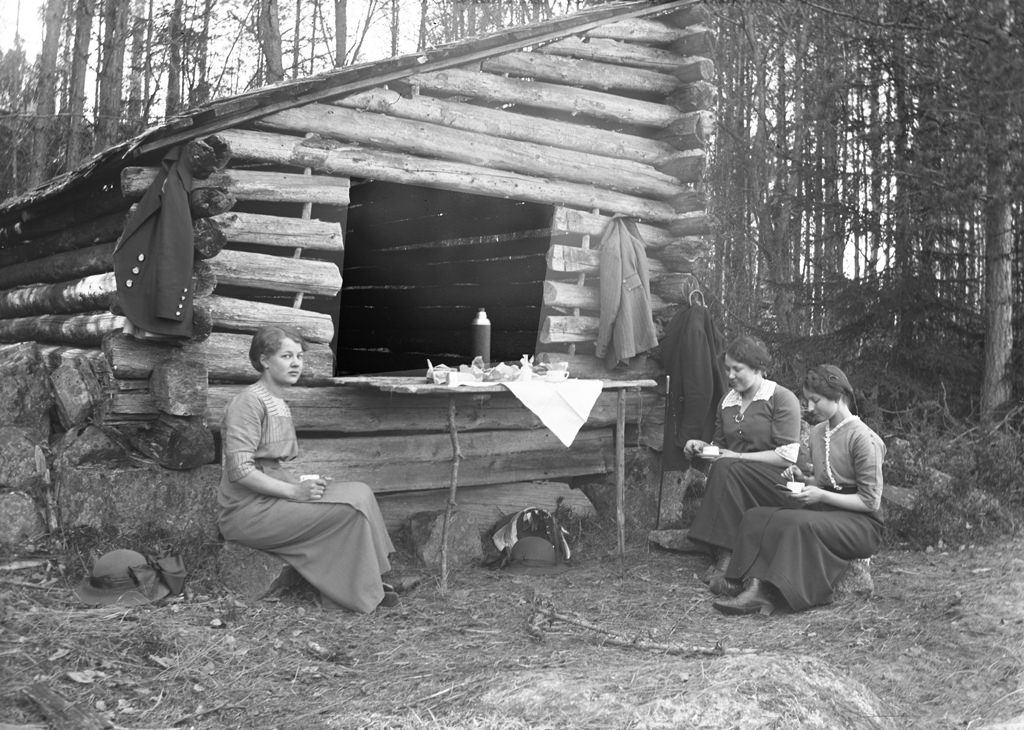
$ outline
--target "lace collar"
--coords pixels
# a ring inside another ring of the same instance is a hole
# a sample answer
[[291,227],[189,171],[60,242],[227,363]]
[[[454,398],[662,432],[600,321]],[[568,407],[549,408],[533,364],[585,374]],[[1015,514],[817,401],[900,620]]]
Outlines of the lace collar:
[[[777,386],[776,382],[767,379],[763,379],[753,398],[752,402],[760,400],[769,400],[773,395]],[[724,409],[728,407],[735,406],[742,407],[742,395],[734,389],[731,389],[722,400],[721,408]]]

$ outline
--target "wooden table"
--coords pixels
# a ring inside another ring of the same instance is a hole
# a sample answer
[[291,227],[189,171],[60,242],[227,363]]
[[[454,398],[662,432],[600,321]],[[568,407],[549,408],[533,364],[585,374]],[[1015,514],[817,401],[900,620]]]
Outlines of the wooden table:
[[[426,383],[422,377],[400,376],[353,376],[333,379],[337,383],[354,386],[375,388],[383,392],[416,395],[445,395],[448,400],[448,427],[452,442],[452,467],[449,496],[442,528],[441,551],[441,589],[443,594],[447,588],[447,530],[455,500],[458,482],[458,464],[462,457],[459,448],[456,420],[456,400],[459,396],[509,392],[499,381],[493,384],[456,387]],[[617,398],[615,433],[615,482],[617,545],[620,560],[625,554],[625,451],[626,391],[657,387],[657,382],[651,379],[602,380],[602,390],[616,390]]]

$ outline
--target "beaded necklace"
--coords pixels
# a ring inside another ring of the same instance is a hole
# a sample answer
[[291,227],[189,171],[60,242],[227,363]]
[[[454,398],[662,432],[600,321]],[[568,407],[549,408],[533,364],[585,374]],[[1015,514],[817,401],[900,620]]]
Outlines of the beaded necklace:
[[838,491],[839,488],[832,470],[830,455],[830,450],[831,436],[849,422],[857,418],[851,414],[846,417],[838,424],[834,428],[826,429],[824,436],[825,452],[825,464],[827,475],[831,483],[834,490]]

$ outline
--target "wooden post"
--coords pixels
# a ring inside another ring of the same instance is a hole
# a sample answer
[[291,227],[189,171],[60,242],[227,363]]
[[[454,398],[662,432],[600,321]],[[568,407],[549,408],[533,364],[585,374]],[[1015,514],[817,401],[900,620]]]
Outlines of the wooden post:
[[456,505],[456,497],[458,480],[459,462],[463,457],[459,445],[456,421],[456,406],[454,397],[450,397],[448,407],[448,426],[452,447],[452,457],[451,474],[448,499],[446,503],[442,526],[441,543],[441,583],[440,587],[441,595],[445,596],[447,592],[448,578],[447,549],[448,531],[452,513]]
[[618,552],[620,559],[624,559],[625,549],[625,511],[624,507],[625,493],[625,389],[621,388],[617,390],[617,408],[615,442],[616,518]]

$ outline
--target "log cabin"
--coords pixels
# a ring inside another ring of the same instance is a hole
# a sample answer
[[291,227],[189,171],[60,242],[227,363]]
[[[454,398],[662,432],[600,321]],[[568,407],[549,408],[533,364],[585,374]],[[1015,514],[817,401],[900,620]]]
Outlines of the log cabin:
[[[70,172],[0,204],[0,343],[35,342],[52,369],[64,428],[88,422],[132,432],[135,446],[167,469],[190,469],[216,460],[209,448],[229,398],[258,376],[246,358],[251,333],[264,324],[289,324],[309,341],[305,374],[290,399],[306,469],[368,482],[391,505],[385,511],[393,521],[443,495],[449,480],[449,413],[431,398],[407,398],[352,384],[377,373],[425,373],[428,361],[455,366],[470,361],[470,320],[483,307],[492,321],[492,361],[518,361],[523,354],[568,361],[571,375],[593,378],[652,378],[660,373],[653,359],[610,370],[594,355],[599,316],[599,240],[613,216],[637,220],[649,264],[654,321],[663,326],[684,302],[696,259],[707,249],[710,226],[701,184],[714,125],[714,38],[707,9],[697,0],[619,2],[393,59],[352,66],[207,103],[102,152]],[[192,335],[179,344],[146,341],[127,335],[111,255],[134,208],[157,176],[163,155],[176,147],[188,156],[195,176],[189,195],[194,242]],[[566,448],[508,393],[466,398],[456,417],[461,440],[460,486],[510,494],[518,486],[611,473],[617,395],[603,393],[571,448]],[[661,448],[662,397],[639,391],[627,401],[628,444]]]

